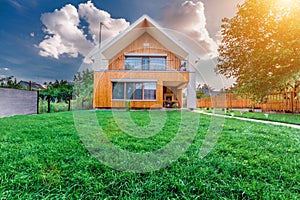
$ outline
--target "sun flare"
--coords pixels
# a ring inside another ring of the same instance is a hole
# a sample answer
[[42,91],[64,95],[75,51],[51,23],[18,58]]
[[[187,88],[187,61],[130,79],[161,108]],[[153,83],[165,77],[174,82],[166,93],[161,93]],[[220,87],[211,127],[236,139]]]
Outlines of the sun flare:
[[292,6],[293,5],[293,1],[295,0],[277,0],[278,4],[282,6],[286,6],[284,7],[288,6]]

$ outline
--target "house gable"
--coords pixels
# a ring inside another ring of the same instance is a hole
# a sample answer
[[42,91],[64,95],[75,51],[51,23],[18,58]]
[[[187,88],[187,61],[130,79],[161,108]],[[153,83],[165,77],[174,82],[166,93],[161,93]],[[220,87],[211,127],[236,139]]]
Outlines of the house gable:
[[149,17],[145,15],[138,20],[128,28],[112,40],[106,44],[100,49],[104,57],[109,60],[115,57],[120,51],[120,49],[124,49],[136,40],[146,33],[148,34],[156,40],[163,46],[177,56],[186,59],[190,53],[186,50],[183,46],[179,44],[175,38],[168,34],[157,24]]
[[137,40],[134,41],[121,51],[112,59],[109,62],[109,70],[124,70],[124,61],[126,57],[126,55],[143,55],[154,56],[154,55],[158,56],[160,55],[166,57],[167,63],[167,70],[179,70],[180,66],[180,62],[182,59],[170,51],[159,42],[150,35],[149,33],[145,32],[144,34],[140,36]]

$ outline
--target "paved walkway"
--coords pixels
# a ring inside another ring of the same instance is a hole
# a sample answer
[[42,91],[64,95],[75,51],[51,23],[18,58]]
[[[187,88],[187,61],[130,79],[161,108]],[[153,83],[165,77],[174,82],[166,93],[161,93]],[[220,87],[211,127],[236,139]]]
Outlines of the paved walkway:
[[200,113],[202,114],[221,117],[228,118],[236,119],[246,121],[248,121],[260,123],[276,125],[289,127],[293,128],[300,129],[300,125],[291,124],[287,123],[279,122],[270,121],[254,119],[238,117],[231,116],[218,114],[208,113],[204,112],[200,110],[194,110],[194,112]]

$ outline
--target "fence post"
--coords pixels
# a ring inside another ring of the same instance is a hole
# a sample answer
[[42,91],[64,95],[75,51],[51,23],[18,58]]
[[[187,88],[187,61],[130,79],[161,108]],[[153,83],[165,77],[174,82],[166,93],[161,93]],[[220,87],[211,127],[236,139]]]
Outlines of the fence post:
[[293,115],[295,111],[294,107],[295,95],[295,87],[294,87],[291,92],[291,111]]
[[295,92],[295,105],[296,103],[295,107],[295,111],[296,113],[299,109],[298,105],[299,107],[299,85],[296,85]]
[[50,101],[51,97],[49,95],[47,98],[48,108],[47,112],[50,113]]
[[39,114],[39,91],[37,89],[37,114]]
[[72,110],[71,109],[71,104],[70,106],[71,102],[71,98],[68,98],[68,111]]

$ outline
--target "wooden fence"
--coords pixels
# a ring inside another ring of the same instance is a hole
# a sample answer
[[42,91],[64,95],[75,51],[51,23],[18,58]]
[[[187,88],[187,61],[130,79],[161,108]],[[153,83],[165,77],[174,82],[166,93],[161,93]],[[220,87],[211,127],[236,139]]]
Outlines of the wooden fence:
[[215,96],[208,97],[197,99],[197,107],[202,108],[208,108],[212,107],[219,108],[240,109],[245,108],[251,108],[260,109],[267,112],[269,111],[282,112],[292,112],[290,113],[300,112],[300,93],[298,89],[297,92],[289,91],[282,93],[273,94],[266,97],[266,103],[260,104],[254,104],[246,95],[228,94],[222,94]]

